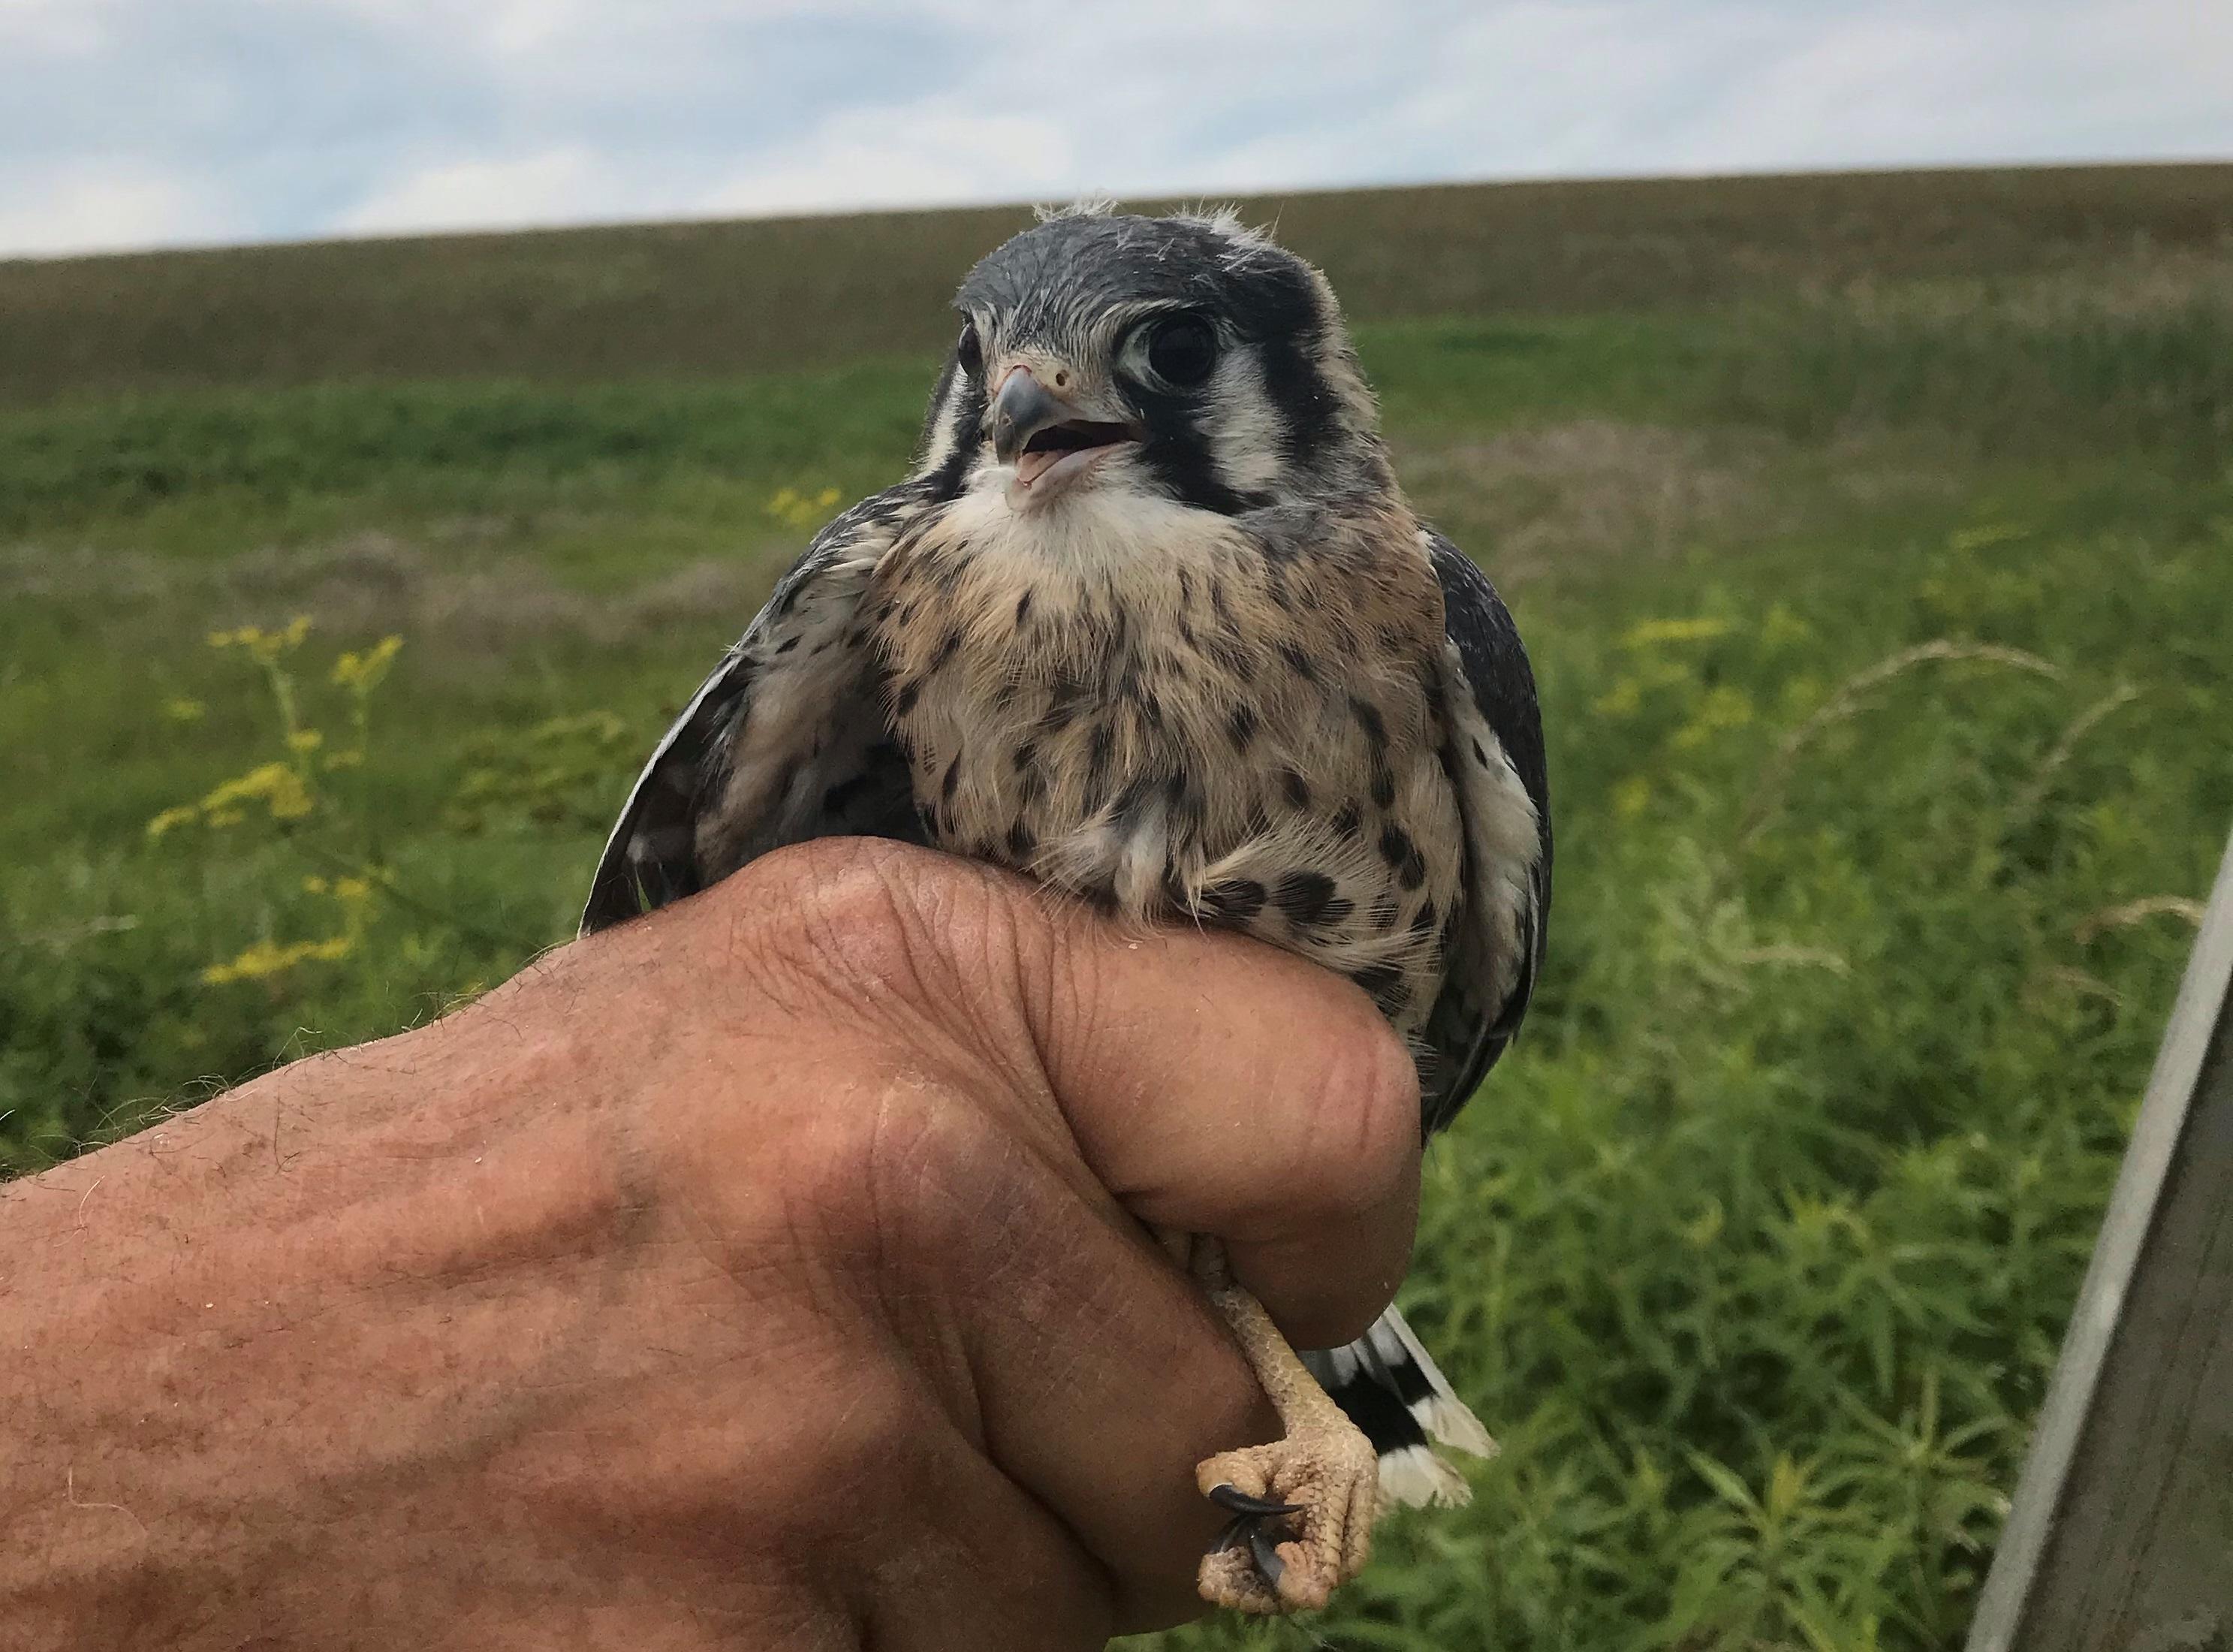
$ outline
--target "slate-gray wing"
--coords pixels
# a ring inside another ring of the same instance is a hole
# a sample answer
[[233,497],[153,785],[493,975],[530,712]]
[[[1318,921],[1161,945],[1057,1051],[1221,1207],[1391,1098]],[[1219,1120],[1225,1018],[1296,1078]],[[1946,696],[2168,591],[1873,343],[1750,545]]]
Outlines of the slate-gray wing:
[[666,733],[641,774],[608,842],[593,881],[581,928],[588,934],[698,891],[760,854],[789,842],[849,833],[921,839],[907,769],[889,736],[880,670],[855,608],[878,559],[923,504],[924,485],[914,480],[867,498],[824,528]]
[[1433,1057],[1423,1104],[1429,1133],[1448,1124],[1510,1044],[1528,1006],[1544,953],[1550,905],[1553,842],[1544,738],[1533,676],[1516,627],[1488,576],[1447,538],[1429,530],[1423,537],[1443,595],[1450,652],[1453,731],[1445,762],[1457,787],[1468,835],[1468,906],[1449,946],[1449,979],[1423,1032]]

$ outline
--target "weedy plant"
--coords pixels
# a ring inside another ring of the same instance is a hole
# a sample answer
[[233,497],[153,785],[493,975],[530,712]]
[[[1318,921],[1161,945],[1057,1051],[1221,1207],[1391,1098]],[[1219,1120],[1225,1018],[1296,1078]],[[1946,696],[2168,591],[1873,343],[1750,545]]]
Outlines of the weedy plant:
[[[208,985],[265,979],[309,963],[339,961],[357,948],[375,898],[404,899],[381,859],[374,812],[361,784],[371,734],[371,701],[402,647],[402,638],[391,634],[361,652],[344,651],[332,661],[323,686],[340,693],[347,739],[332,742],[309,704],[313,684],[301,674],[296,659],[312,631],[309,618],[299,615],[280,630],[248,626],[209,634],[209,647],[244,655],[261,674],[276,714],[281,754],[218,784],[197,800],[166,809],[148,821],[146,833],[153,841],[192,827],[219,834],[261,827],[316,868],[301,878],[302,892],[333,902],[323,935],[288,940],[262,934],[229,959],[207,965],[200,977]],[[172,714],[192,718],[199,702],[173,701]]]

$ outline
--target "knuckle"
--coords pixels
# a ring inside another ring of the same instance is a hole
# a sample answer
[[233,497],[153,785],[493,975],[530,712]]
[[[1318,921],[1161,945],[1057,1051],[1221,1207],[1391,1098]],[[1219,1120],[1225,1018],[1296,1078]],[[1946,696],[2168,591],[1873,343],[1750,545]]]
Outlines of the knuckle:
[[824,1005],[840,1006],[848,1022],[873,1026],[922,1057],[933,1053],[1014,1082],[1027,1061],[1029,1007],[1048,963],[1045,927],[1012,877],[982,864],[881,840],[831,840],[780,849],[755,863],[760,887],[740,906],[760,932],[752,946],[766,972],[809,985]]
[[792,1128],[783,1148],[780,1185],[791,1228],[803,1244],[850,1271],[872,1273],[887,1298],[967,1271],[981,1248],[987,1215],[1012,1202],[1004,1194],[1018,1148],[967,1094],[911,1072],[897,1070],[880,1076],[856,1095],[831,1097],[831,1106]]
[[739,945],[732,952],[819,985],[852,1003],[890,994],[921,996],[950,984],[941,965],[947,948],[944,935],[960,901],[953,886],[960,881],[941,856],[876,840],[851,839],[811,842],[772,851],[732,880]]

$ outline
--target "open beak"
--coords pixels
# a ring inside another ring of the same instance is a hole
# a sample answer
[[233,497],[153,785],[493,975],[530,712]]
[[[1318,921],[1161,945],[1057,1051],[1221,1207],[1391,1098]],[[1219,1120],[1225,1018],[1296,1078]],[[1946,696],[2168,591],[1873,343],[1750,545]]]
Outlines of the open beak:
[[998,461],[1016,465],[1018,481],[1026,486],[1071,455],[1133,439],[1130,426],[1118,422],[1090,420],[1078,417],[1076,406],[1045,387],[1030,367],[1018,364],[1006,374],[982,423]]

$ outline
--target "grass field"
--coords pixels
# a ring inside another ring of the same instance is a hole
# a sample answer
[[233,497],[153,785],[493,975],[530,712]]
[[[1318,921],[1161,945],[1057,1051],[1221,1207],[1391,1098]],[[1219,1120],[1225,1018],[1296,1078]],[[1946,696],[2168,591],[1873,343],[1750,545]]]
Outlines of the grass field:
[[[1959,1643],[2233,803],[2233,168],[1324,197],[1286,209],[1287,231],[1357,290],[1360,340],[1414,497],[1507,586],[1542,676],[1561,838],[1552,966],[1522,1047],[1432,1157],[1412,1316],[1505,1447],[1463,1514],[1396,1521],[1368,1578],[1314,1624],[1197,1629],[1148,1647],[1934,1649]],[[597,842],[639,755],[817,517],[900,466],[928,387],[945,288],[995,226],[901,218],[1,267],[0,630],[0,1168],[23,1171],[291,1055],[421,1020],[569,933]],[[687,361],[677,343],[720,305],[712,251],[684,299],[630,310],[662,248],[693,237],[761,263],[751,315]],[[891,252],[865,354],[818,297],[779,345],[757,346],[782,291],[838,292]],[[1490,276],[1437,262],[1423,307],[1403,302],[1404,246],[1495,247]],[[602,292],[598,338],[549,349],[552,315],[518,294]]]

